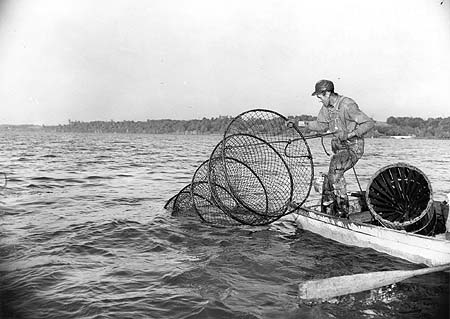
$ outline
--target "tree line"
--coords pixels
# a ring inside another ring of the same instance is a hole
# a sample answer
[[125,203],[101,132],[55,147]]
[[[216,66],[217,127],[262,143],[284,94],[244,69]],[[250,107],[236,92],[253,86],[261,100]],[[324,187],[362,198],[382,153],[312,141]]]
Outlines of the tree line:
[[415,135],[416,137],[433,138],[441,138],[450,139],[450,117],[442,118],[429,118],[426,120],[416,117],[394,117],[392,116],[387,118],[386,125],[381,127],[376,127],[376,129],[380,135],[394,136],[403,135]]
[[[218,117],[188,120],[174,120],[168,119],[137,121],[94,121],[86,122],[69,120],[68,124],[53,126],[45,126],[45,129],[58,132],[79,132],[102,133],[138,133],[161,134],[222,134],[233,118],[229,116],[220,116]],[[369,136],[379,137],[388,136],[406,136],[410,135],[418,137],[433,138],[450,138],[450,117],[444,118],[430,118],[426,120],[416,117],[395,117],[391,116],[384,122],[377,122],[374,129],[369,134]],[[306,115],[290,116],[288,118],[296,123],[304,121],[311,121],[316,119],[316,116]]]
[[[59,132],[79,132],[102,133],[138,133],[161,134],[222,134],[234,117],[228,116],[220,116],[218,117],[188,120],[175,120],[167,119],[139,121],[94,121],[86,122],[69,120],[68,124],[53,126],[45,126],[46,129]],[[295,121],[310,121],[316,118],[308,115],[290,116],[289,119]]]

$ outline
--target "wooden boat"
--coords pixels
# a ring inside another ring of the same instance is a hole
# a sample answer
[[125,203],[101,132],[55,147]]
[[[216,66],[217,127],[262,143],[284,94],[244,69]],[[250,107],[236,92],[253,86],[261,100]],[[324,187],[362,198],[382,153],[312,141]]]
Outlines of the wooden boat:
[[446,240],[445,236],[435,237],[425,236],[407,232],[403,230],[398,230],[374,225],[360,221],[349,219],[340,218],[323,214],[312,208],[299,207],[291,216],[299,227],[317,234],[329,239],[348,245],[366,248],[371,248],[377,251],[407,260],[413,263],[424,264],[431,267],[450,263],[450,240]]
[[433,201],[430,182],[423,172],[417,168],[405,163],[397,163],[384,167],[375,173],[369,182],[365,192],[353,193],[354,198],[350,200],[348,219],[320,213],[320,204],[314,207],[299,207],[293,214],[293,218],[299,227],[344,244],[372,249],[419,264],[424,264],[431,267],[450,263],[450,240],[446,239],[445,231],[450,231],[450,221],[448,217],[448,203]]

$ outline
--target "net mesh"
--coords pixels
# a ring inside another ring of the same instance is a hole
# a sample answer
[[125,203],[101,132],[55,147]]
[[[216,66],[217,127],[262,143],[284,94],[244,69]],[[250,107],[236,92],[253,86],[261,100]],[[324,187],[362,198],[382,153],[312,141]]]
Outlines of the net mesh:
[[[191,193],[193,200],[193,207],[202,220],[208,223],[225,226],[228,225],[237,225],[238,221],[234,220],[219,207],[215,201],[212,195],[210,183],[208,181],[208,173],[210,160],[207,160],[199,166],[194,174],[191,185]],[[225,198],[226,191],[223,188],[221,197]],[[214,185],[214,188],[220,190],[220,185]]]
[[291,212],[305,202],[310,192],[313,179],[313,161],[309,147],[304,137],[295,125],[282,115],[270,110],[257,109],[245,112],[233,119],[225,131],[223,139],[219,142],[211,153],[210,158],[201,164],[195,172],[191,183],[166,203],[165,208],[175,211],[186,209],[194,209],[204,222],[219,225],[235,225],[239,224],[254,225],[263,225],[268,224]]
[[193,203],[191,192],[191,184],[188,184],[175,195],[168,200],[165,205],[164,208],[171,211],[173,216],[184,215],[191,215],[194,208]]
[[[233,119],[227,128],[224,134],[224,138],[232,134],[245,133],[259,138],[271,145],[275,151],[279,154],[286,164],[292,178],[292,201],[298,205],[302,205],[309,195],[311,188],[313,177],[313,163],[310,150],[305,138],[300,132],[296,125],[292,125],[285,117],[278,113],[270,110],[258,109],[245,112]],[[269,163],[264,163],[264,165],[269,165]]]

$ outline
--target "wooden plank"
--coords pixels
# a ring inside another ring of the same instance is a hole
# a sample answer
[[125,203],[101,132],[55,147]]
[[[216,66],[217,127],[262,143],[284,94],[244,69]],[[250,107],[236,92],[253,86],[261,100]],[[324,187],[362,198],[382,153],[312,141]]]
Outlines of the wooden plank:
[[404,270],[382,271],[341,276],[308,281],[299,284],[298,291],[299,298],[303,300],[326,299],[334,297],[363,291],[377,288],[395,283],[412,277],[446,270],[450,268],[450,264],[446,264],[440,266],[411,270]]

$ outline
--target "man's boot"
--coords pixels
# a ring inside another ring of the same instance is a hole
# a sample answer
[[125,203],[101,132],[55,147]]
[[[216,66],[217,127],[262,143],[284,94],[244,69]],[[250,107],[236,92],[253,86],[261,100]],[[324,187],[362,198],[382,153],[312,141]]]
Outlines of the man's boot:
[[349,204],[348,197],[346,196],[344,197],[340,196],[336,196],[336,212],[338,217],[343,218],[348,218],[349,210]]
[[330,185],[329,184],[327,175],[322,176],[324,177],[322,189],[321,208],[321,212],[325,214],[332,215],[334,214],[335,208],[335,197]]

